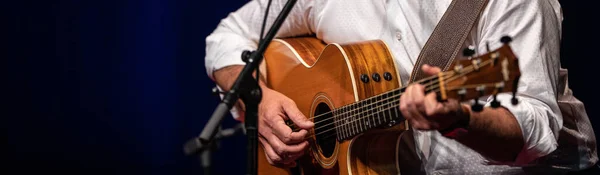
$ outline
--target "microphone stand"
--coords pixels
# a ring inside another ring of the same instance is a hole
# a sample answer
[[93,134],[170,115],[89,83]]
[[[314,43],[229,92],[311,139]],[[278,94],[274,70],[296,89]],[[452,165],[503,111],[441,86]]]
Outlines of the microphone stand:
[[212,142],[210,142],[207,146],[206,144],[206,149],[203,149],[200,154],[200,158],[203,170],[204,170],[204,175],[209,175],[211,174],[212,164],[212,152],[216,151],[220,145],[219,140],[225,138],[234,136],[239,133],[244,131],[244,125],[240,123],[235,126],[231,128],[225,129],[221,129],[221,127],[219,127],[218,132]]
[[245,105],[245,125],[247,137],[247,174],[252,175],[257,175],[258,128],[258,106],[262,98],[262,94],[261,89],[258,84],[258,77],[256,80],[252,75],[253,72],[258,72],[258,68],[263,58],[263,54],[283,23],[295,4],[297,0],[289,0],[285,5],[263,40],[259,41],[258,47],[256,51],[243,51],[242,58],[246,63],[235,82],[232,86],[229,91],[225,92],[222,102],[216,108],[207,124],[205,126],[199,137],[187,142],[184,147],[185,154],[192,154],[196,152],[200,149],[205,149],[206,145],[211,143],[223,119],[240,97]]

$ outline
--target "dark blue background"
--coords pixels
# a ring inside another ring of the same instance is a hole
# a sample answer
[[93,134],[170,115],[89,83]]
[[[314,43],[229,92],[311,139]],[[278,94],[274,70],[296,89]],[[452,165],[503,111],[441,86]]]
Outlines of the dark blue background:
[[[200,133],[219,100],[216,96],[211,95],[210,90],[214,85],[206,75],[204,67],[204,39],[227,14],[247,2],[242,0],[217,1],[187,0],[57,1],[30,1],[2,2],[2,14],[7,18],[1,22],[3,31],[0,39],[4,44],[1,57],[4,74],[2,84],[1,132],[2,144],[3,171],[17,170],[19,174],[40,173],[91,174],[203,174],[197,157],[183,155],[182,148],[184,142]],[[600,128],[595,92],[590,83],[595,65],[587,63],[597,59],[595,44],[587,45],[597,41],[596,29],[591,23],[599,17],[593,13],[592,4],[563,1],[565,15],[562,65],[570,69],[571,86],[579,98],[587,104],[590,117],[596,128]],[[214,159],[214,174],[245,174],[246,156],[244,135],[239,135],[222,141]],[[226,127],[232,127],[237,122],[229,117],[222,123]]]

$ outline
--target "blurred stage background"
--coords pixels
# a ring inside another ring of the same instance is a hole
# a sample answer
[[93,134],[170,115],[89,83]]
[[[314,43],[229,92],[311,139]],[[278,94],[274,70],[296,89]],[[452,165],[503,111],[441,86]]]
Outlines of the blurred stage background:
[[[182,146],[185,141],[198,135],[219,101],[210,91],[214,84],[206,75],[204,67],[204,39],[228,13],[242,6],[247,0],[204,1],[200,0],[151,0],[89,1],[25,0],[2,2],[3,30],[0,41],[4,43],[0,54],[4,71],[8,76],[2,80],[1,136],[2,144],[3,174],[57,173],[64,174],[203,174],[197,157],[183,155]],[[563,0],[564,24],[562,65],[570,70],[570,84],[575,93],[586,105],[597,136],[600,130],[600,119],[595,89],[590,80],[594,80],[596,65],[590,63],[600,57],[595,54],[598,39],[597,28],[593,27],[598,18],[592,1],[588,2]],[[245,136],[239,135],[221,141],[213,159],[213,174],[244,174],[246,165]],[[222,125],[226,128],[234,126],[237,122],[228,117]]]

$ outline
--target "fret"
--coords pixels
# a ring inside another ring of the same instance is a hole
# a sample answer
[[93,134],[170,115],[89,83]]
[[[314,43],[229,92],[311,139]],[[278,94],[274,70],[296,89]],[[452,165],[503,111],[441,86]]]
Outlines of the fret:
[[[399,108],[400,107],[396,108],[395,109],[396,114],[395,117],[397,118],[401,118],[402,116],[401,112]],[[402,91],[395,91],[396,95],[397,94],[400,98],[402,94]],[[398,106],[400,102],[398,99],[397,103],[398,101]]]
[[358,129],[359,129],[357,124],[356,111],[354,107],[354,103],[350,105],[350,109],[347,110],[350,110],[350,115],[353,117],[350,117],[350,121],[352,122],[352,131],[353,131],[352,135],[354,135],[358,133]]
[[371,102],[370,104],[371,99],[369,99],[363,102],[363,110],[365,113],[366,119],[367,117],[367,122],[369,126],[369,129],[373,127],[370,127],[373,125],[374,119],[372,118],[371,111],[371,106],[370,108]]
[[363,120],[361,121],[361,125],[363,125],[363,130],[364,128],[363,132],[368,130],[369,128],[369,121],[371,120],[369,116],[368,115],[364,113],[364,102],[361,102],[360,105],[360,109],[359,107],[361,113],[361,117]]
[[363,126],[363,130],[360,132],[363,132],[369,129],[368,126],[370,126],[366,123],[369,121],[369,117],[364,112],[364,101],[359,101],[357,105],[357,110],[360,115],[359,117],[361,118],[360,124]]
[[[396,95],[401,94],[401,91],[394,90],[392,95]],[[389,117],[391,123],[392,120],[393,122],[393,118],[398,116],[397,112],[395,116],[390,115]],[[397,98],[398,100],[399,102],[399,97]]]
[[366,115],[370,116],[369,117],[370,122],[374,123],[375,121],[374,117],[373,116],[374,112],[373,114],[374,105],[373,103],[375,99],[373,98],[375,97],[372,97],[365,101],[365,107]]
[[371,127],[370,121],[372,120],[370,116],[369,117],[368,113],[365,113],[366,101],[365,103],[364,101],[360,103],[361,115],[362,113],[361,117],[363,117],[362,125],[363,125],[365,129],[364,131],[366,131],[371,128],[370,125]]
[[344,109],[344,126],[346,129],[346,138],[350,137],[350,136],[352,132],[351,128],[350,127],[351,123],[350,122],[350,115],[348,115],[348,107],[347,105]]
[[356,103],[353,103],[351,109],[349,109],[353,111],[352,112],[353,115],[352,119],[354,126],[354,130],[355,132],[353,136],[359,133],[360,133],[360,127],[359,122],[360,118],[356,112]]
[[343,125],[345,125],[343,113],[343,109],[345,108],[343,105],[342,107],[338,109],[339,123],[338,121],[339,125],[339,128],[338,128],[341,132],[342,138],[345,138],[346,136],[345,126]]
[[373,121],[373,123],[377,125],[376,110],[377,106],[376,101],[377,103],[377,96],[375,96],[369,99],[369,115]]
[[[358,133],[357,129],[356,120],[354,115],[351,115],[350,120],[351,124],[350,128],[351,126],[351,136],[353,136],[357,134]],[[349,112],[352,114],[353,111]],[[348,109],[351,110],[353,109]]]
[[356,134],[354,119],[354,115],[352,115],[352,111],[353,112],[351,108],[347,109],[348,111],[348,115],[349,115],[348,119],[350,130],[350,136],[354,136],[355,132]]
[[352,115],[350,115],[351,110],[348,105],[347,108],[345,110],[346,120],[347,126],[346,126],[348,130],[348,137],[351,137],[353,133],[352,126]]
[[368,107],[369,113],[369,115],[373,122],[373,123],[377,125],[376,114],[376,109],[377,105],[376,107],[377,97],[375,96],[371,98],[368,103],[369,103],[369,109]]
[[360,104],[361,103],[354,103],[353,106],[353,111],[354,111],[358,127],[357,126],[358,133],[360,133],[365,130],[364,125],[362,125],[362,121],[364,120],[362,116],[362,115],[359,110]]
[[[386,98],[385,94],[383,94],[382,96],[381,94],[381,99],[383,99],[379,102],[381,103],[380,106],[380,113],[379,120],[382,121],[382,118],[386,118],[387,117],[386,112],[387,112],[387,108],[388,104],[387,104],[389,99]],[[384,124],[384,122],[381,122],[381,124]]]
[[[386,104],[388,99],[387,99],[390,95],[389,96],[389,91],[388,93],[382,94],[383,98],[387,100],[385,100],[386,102]],[[384,121],[382,122],[383,124],[387,123],[386,117],[384,115],[383,118],[378,119]]]
[[348,120],[347,109],[347,107],[344,107],[342,111],[342,115],[344,123],[343,125],[344,127],[345,134],[345,138],[348,138],[350,135],[350,131],[348,125],[349,123],[348,122],[349,118]]
[[368,115],[370,128],[372,128],[376,126],[376,120],[373,118],[372,113],[373,115],[372,108],[372,98],[367,101],[366,100],[364,107],[365,105],[365,110],[367,114],[365,115]]
[[377,96],[370,98],[369,101],[369,116],[373,122],[373,124],[377,125],[377,118],[375,118],[375,114],[377,114],[375,110],[377,104],[375,104],[377,101]]
[[[382,115],[383,103],[384,105],[383,100],[385,100],[381,97],[383,96],[378,96],[377,99],[378,99],[377,102],[377,106],[376,104],[377,108],[376,107],[377,111],[377,118],[379,119],[380,123],[379,122],[380,126],[382,124],[380,118],[381,120]],[[384,115],[383,117],[385,117]]]
[[397,109],[399,108],[399,104],[396,102],[399,102],[399,96],[396,96],[395,91],[394,91],[388,95],[391,96],[392,96],[391,100],[394,102],[390,104],[393,106],[390,108],[389,114],[390,112],[389,116],[390,118],[394,117],[395,114],[392,112],[394,112],[396,108]]
[[[398,115],[399,110],[399,98],[397,102],[398,102],[398,104],[396,104],[397,107],[392,109],[395,109],[393,110],[395,115],[393,116],[396,117],[400,117],[399,113]],[[392,117],[391,115],[390,118]]]
[[389,95],[393,98],[390,99],[391,101],[389,109],[389,116],[392,116],[393,118],[393,111],[398,108],[399,108],[399,104],[397,102],[399,101],[399,97],[392,94]]
[[383,124],[384,124],[383,119],[384,118],[386,117],[385,114],[386,109],[385,108],[387,100],[384,95],[380,95],[380,97],[378,97],[382,100],[379,100],[379,118],[377,118],[379,121],[380,125]]
[[340,132],[339,127],[339,122],[338,124],[339,120],[338,111],[336,110],[331,111],[333,112],[333,116],[334,122],[333,120],[335,131],[336,131],[336,135],[338,140],[341,140]]
[[[389,108],[390,104],[389,103],[391,102],[390,98],[391,98],[387,93],[383,95],[382,98],[386,100],[383,100],[383,104],[382,106],[384,107],[382,107],[384,111],[382,112],[383,116],[381,119],[383,120],[383,119],[387,118],[388,115],[389,117]],[[385,124],[385,122],[381,122],[384,124]]]

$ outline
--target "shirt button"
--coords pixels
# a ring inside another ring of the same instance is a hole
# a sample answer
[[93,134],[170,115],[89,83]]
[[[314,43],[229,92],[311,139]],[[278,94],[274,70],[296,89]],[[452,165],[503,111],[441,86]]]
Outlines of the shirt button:
[[402,33],[398,31],[397,33],[396,31],[396,39],[399,41],[403,40],[402,39]]

